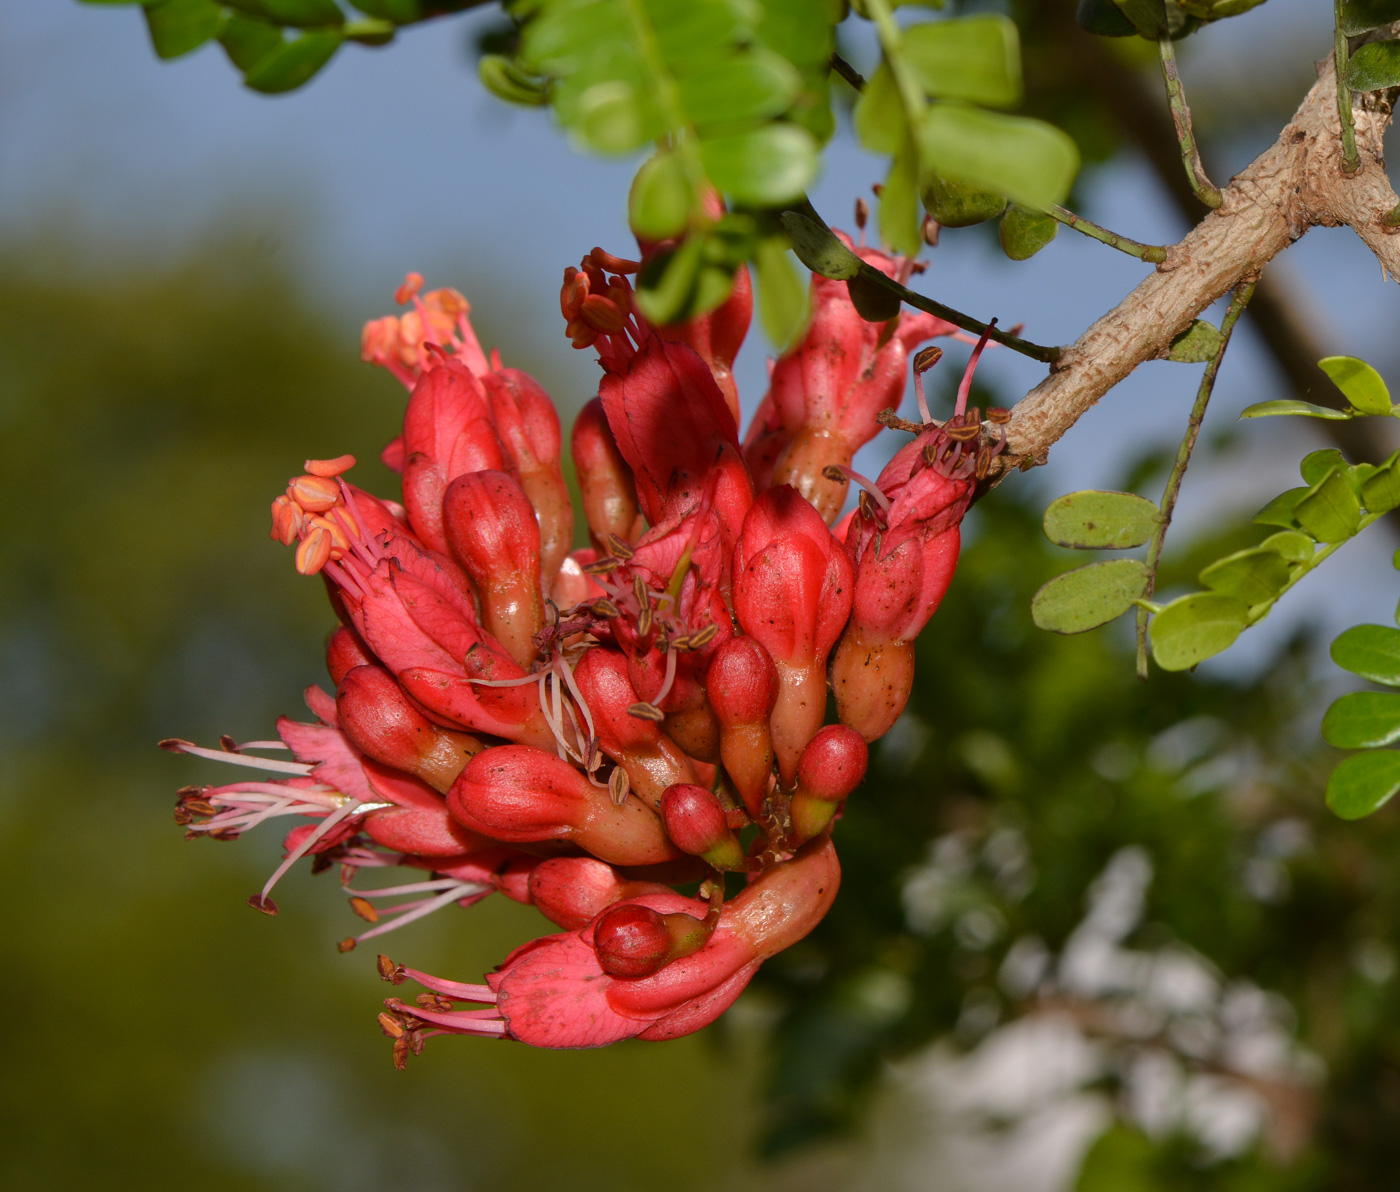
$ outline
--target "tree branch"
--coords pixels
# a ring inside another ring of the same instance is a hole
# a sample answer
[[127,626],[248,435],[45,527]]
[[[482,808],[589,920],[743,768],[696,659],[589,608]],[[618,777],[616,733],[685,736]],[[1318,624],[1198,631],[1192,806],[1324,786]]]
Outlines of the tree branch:
[[1009,444],[1000,473],[1043,462],[1048,449],[1108,391],[1144,361],[1164,357],[1173,341],[1205,308],[1253,274],[1312,226],[1352,226],[1390,276],[1400,278],[1400,239],[1385,221],[1398,202],[1382,166],[1382,137],[1390,119],[1393,95],[1373,92],[1357,105],[1354,128],[1362,165],[1355,175],[1344,174],[1333,63],[1330,57],[1319,65],[1319,78],[1273,146],[1237,175],[1222,192],[1222,203],[1167,252],[1167,260],[1112,311],[1100,318],[1072,345],[1064,350],[1051,375],[1016,405],[1007,431]]

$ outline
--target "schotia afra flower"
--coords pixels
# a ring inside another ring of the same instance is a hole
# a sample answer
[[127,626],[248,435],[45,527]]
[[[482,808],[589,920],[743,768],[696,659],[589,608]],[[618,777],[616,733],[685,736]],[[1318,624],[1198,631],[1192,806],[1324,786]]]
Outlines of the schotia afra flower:
[[[400,1066],[434,1034],[479,1035],[559,1048],[676,1037],[702,1028],[732,1004],[764,959],[803,938],[829,909],[841,877],[831,833],[867,770],[868,745],[891,727],[910,695],[916,638],[953,579],[962,518],[1001,443],[1003,412],[967,406],[978,342],[949,420],[933,420],[922,387],[938,348],[913,355],[920,421],[898,419],[910,355],[929,338],[962,334],[923,313],[866,323],[841,283],[813,277],[808,331],[772,368],[770,389],[741,444],[733,364],[753,310],[746,270],[720,307],[671,327],[652,327],[634,301],[632,278],[662,245],[643,243],[640,261],[595,249],[565,273],[560,305],[573,346],[594,351],[603,372],[597,395],[576,418],[569,441],[590,546],[574,550],[574,516],[562,475],[560,418],[539,383],[480,347],[464,296],[410,274],[395,296],[408,309],[365,325],[362,358],[389,371],[409,390],[403,428],[381,457],[403,479],[398,499],[376,497],[349,481],[355,458],[310,459],[272,503],[272,537],[292,550],[296,571],[323,580],[338,624],[325,646],[331,688],[304,692],[313,721],[279,720],[276,738],[207,748],[172,739],[162,747],[235,766],[247,778],[181,790],[175,816],[190,837],[231,840],[269,820],[287,824],[281,861],[250,904],[276,915],[275,884],[297,862],[337,872],[361,931],[339,942],[343,952],[438,911],[498,895],[535,907],[558,931],[522,945],[479,985],[446,980],[378,958],[381,977],[424,987],[414,1004],[391,996],[379,1021]],[[851,471],[851,457],[884,423],[915,434],[873,482]],[[903,281],[922,266],[860,244],[862,258]],[[856,511],[832,530],[852,481],[861,488]],[[839,723],[825,724],[828,691],[834,692]]]

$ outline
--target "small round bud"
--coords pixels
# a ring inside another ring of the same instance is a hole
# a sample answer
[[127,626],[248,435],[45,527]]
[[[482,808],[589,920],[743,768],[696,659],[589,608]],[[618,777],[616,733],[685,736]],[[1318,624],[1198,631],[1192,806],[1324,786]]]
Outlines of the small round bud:
[[844,725],[830,725],[819,731],[804,750],[799,763],[796,791],[790,804],[794,837],[800,842],[808,840],[826,830],[842,803],[864,778],[868,762],[868,746],[859,732]]
[[594,929],[594,949],[603,971],[611,976],[623,978],[641,978],[656,972],[672,959],[672,940],[663,915],[649,908],[634,904],[626,904],[606,910],[599,918]]
[[770,654],[760,643],[751,637],[735,636],[717,649],[711,661],[706,680],[707,695],[722,725],[753,724],[767,721],[776,703],[780,688],[778,672]]
[[681,783],[668,787],[662,798],[660,808],[663,823],[673,843],[684,852],[701,857],[718,869],[741,869],[744,864],[743,848],[729,829],[725,812],[718,799],[713,793],[695,784]]

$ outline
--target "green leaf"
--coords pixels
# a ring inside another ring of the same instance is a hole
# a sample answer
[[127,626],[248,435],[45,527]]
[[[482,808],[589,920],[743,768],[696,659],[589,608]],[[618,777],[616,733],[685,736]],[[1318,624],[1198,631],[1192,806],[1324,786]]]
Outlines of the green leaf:
[[1203,363],[1213,358],[1219,350],[1224,338],[1215,326],[1202,320],[1193,320],[1189,327],[1173,341],[1166,358],[1170,361],[1192,363]]
[[983,15],[923,23],[904,28],[900,45],[902,55],[927,93],[938,98],[959,99],[994,107],[1012,107],[1020,102],[1022,89],[1019,37],[1015,24],[1003,15]]
[[707,173],[716,186],[740,204],[759,206],[777,205],[799,198],[815,175],[818,164],[816,142],[809,132],[792,124],[781,123],[767,125],[742,134],[713,138],[702,142],[701,151]]
[[693,298],[704,262],[704,236],[692,235],[684,240],[675,250],[656,254],[647,263],[638,279],[636,301],[644,316],[655,325],[665,326],[682,317]]
[[501,55],[490,54],[482,56],[478,62],[478,77],[485,87],[498,97],[508,102],[526,106],[539,106],[549,102],[549,93],[546,85],[526,74],[510,59]]
[[677,153],[662,149],[642,165],[633,182],[629,195],[629,220],[632,230],[640,237],[653,240],[665,240],[684,231],[696,202],[696,195],[687,175],[684,163]]
[[[1334,356],[1319,360],[1319,366],[1342,392],[1355,410],[1368,415],[1390,414],[1392,404],[1387,386],[1377,371],[1370,365],[1356,358],[1347,356]],[[1362,49],[1372,48],[1373,43]]]
[[1137,494],[1112,491],[1085,490],[1064,495],[1051,503],[1045,512],[1043,524],[1046,537],[1061,546],[1077,549],[1123,549],[1141,545],[1149,540],[1160,522],[1158,506]]
[[779,236],[761,239],[756,248],[755,267],[760,318],[766,335],[780,352],[792,344],[802,331],[807,320],[808,306],[807,287],[790,262],[785,239]]
[[158,57],[167,60],[181,56],[194,50],[219,34],[225,20],[222,8],[212,0],[160,0],[143,8],[152,45]]
[[679,79],[678,89],[681,105],[696,127],[755,121],[777,116],[789,107],[801,88],[802,80],[796,69],[781,55],[765,50],[751,50],[706,66]]
[[1114,0],[1118,7],[1134,27],[1140,36],[1155,42],[1160,34],[1169,30],[1168,19],[1164,0]]
[[1295,531],[1288,530],[1273,534],[1259,544],[1259,549],[1270,550],[1292,563],[1309,563],[1315,555],[1315,542],[1308,535]]
[[1329,808],[1342,819],[1351,820],[1363,818],[1379,809],[1400,789],[1400,752],[1388,751],[1358,753],[1343,760],[1334,770],[1327,784],[1326,801]]
[[1340,23],[1342,32],[1350,36],[1360,34],[1391,23],[1400,19],[1400,0],[1346,0]]
[[1261,546],[1237,552],[1214,562],[1200,572],[1199,577],[1201,583],[1214,591],[1239,598],[1250,606],[1273,602],[1291,579],[1291,569],[1286,559],[1277,552]]
[[285,43],[281,30],[265,21],[247,17],[236,13],[231,15],[219,36],[219,40],[230,60],[239,71],[245,74],[265,58],[279,49]]
[[1236,640],[1247,624],[1249,606],[1239,598],[1221,593],[1207,592],[1188,595],[1171,602],[1152,618],[1150,635],[1154,660],[1166,671],[1186,670],[1225,650]]
[[587,146],[599,152],[620,154],[629,153],[655,137],[661,130],[660,122],[644,92],[632,83],[622,79],[610,79],[590,85],[578,98],[573,130]]
[[1305,487],[1299,487],[1286,491],[1273,499],[1251,519],[1257,524],[1274,525],[1290,528],[1296,525],[1293,511],[1299,502],[1310,491]]
[[305,33],[259,61],[256,66],[245,74],[244,83],[251,89],[265,93],[280,93],[296,89],[309,81],[334,54],[344,40],[338,29]]
[[1400,629],[1371,624],[1352,627],[1339,636],[1332,644],[1330,652],[1333,662],[1341,668],[1375,682],[1391,686],[1400,686]]
[[922,248],[922,231],[918,208],[917,175],[917,151],[912,140],[907,138],[895,156],[881,192],[878,216],[878,224],[881,240],[906,256],[915,256]]
[[1400,739],[1400,693],[1356,692],[1341,697],[1329,707],[1322,721],[1322,735],[1327,742],[1339,748],[1357,749],[1382,747]]
[[344,14],[334,0],[258,0],[270,19],[280,25],[296,27],[338,26],[344,23]]
[[970,226],[987,221],[1001,214],[1008,205],[1005,196],[943,177],[933,172],[925,172],[922,181],[922,201],[928,213],[940,226],[957,228]]
[[1295,415],[1333,420],[1346,420],[1353,416],[1350,412],[1322,406],[1303,401],[1290,399],[1278,399],[1250,405],[1240,414],[1240,419],[1287,415]]
[[1076,15],[1076,20],[1080,27],[1099,36],[1117,37],[1134,36],[1137,30],[1112,0],[1079,0]]
[[872,152],[891,157],[900,150],[908,137],[908,119],[893,75],[887,63],[883,61],[868,81],[853,111],[853,125],[862,146]]
[[1362,500],[1367,510],[1372,513],[1383,513],[1400,506],[1400,453],[1393,455],[1364,481],[1362,487]]
[[862,264],[861,259],[827,227],[798,212],[789,211],[782,214],[780,220],[788,234],[795,254],[806,267],[819,275],[838,280],[848,280],[858,275]]
[[1300,463],[1300,475],[1308,486],[1316,486],[1332,469],[1344,470],[1349,466],[1340,451],[1334,448],[1316,450],[1306,455]]
[[1004,252],[1008,258],[1017,261],[1029,259],[1052,241],[1058,233],[1059,222],[1052,217],[1012,204],[1005,211],[999,225],[999,239]]
[[1293,508],[1293,516],[1300,526],[1320,542],[1329,543],[1345,541],[1358,531],[1361,514],[1360,503],[1345,475],[1340,469],[1334,469],[1303,496]]
[[1062,202],[1067,196],[1080,163],[1076,144],[1066,133],[1042,121],[988,112],[945,101],[930,106],[919,133],[922,162],[924,169],[1001,194],[1022,205],[1041,210]]
[[881,283],[883,276],[870,267],[865,265],[856,277],[847,282],[848,292],[852,303],[863,319],[870,322],[885,322],[899,314],[901,303],[900,297]]
[[1386,89],[1400,84],[1400,41],[1378,41],[1363,45],[1349,58],[1345,72],[1345,81],[1353,91],[1362,92]]
[[1147,575],[1145,563],[1135,559],[1119,559],[1088,565],[1059,575],[1042,586],[1032,599],[1031,609],[1033,621],[1039,628],[1063,634],[1079,633],[1094,629],[1115,619],[1130,608],[1145,589]]

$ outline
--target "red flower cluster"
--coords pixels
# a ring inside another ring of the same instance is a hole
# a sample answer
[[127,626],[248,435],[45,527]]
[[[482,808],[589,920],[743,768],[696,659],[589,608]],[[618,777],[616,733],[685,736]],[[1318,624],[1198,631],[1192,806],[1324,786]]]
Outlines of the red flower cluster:
[[[353,910],[371,925],[342,950],[454,903],[466,906],[494,892],[536,907],[561,931],[521,946],[481,986],[445,981],[380,959],[380,974],[395,985],[410,977],[428,990],[412,1004],[392,997],[380,1019],[400,1065],[432,1033],[503,1036],[550,1048],[596,1046],[631,1037],[666,1039],[700,1029],[734,1001],[763,960],[807,935],[831,905],[841,877],[829,830],[867,770],[868,743],[889,729],[910,695],[914,638],[942,599],[957,559],[959,524],[995,444],[966,400],[966,378],[954,417],[941,425],[929,419],[920,377],[937,350],[917,356],[922,423],[874,484],[850,472],[850,459],[902,397],[908,351],[953,327],[918,313],[871,325],[857,315],[842,285],[815,277],[808,334],[773,369],[771,390],[741,447],[731,366],[752,312],[747,276],[716,311],[679,327],[652,328],[637,311],[629,278],[641,266],[596,249],[566,273],[560,303],[574,346],[596,348],[604,379],[573,427],[571,448],[592,546],[570,552],[574,518],[562,476],[559,416],[537,382],[480,350],[463,296],[410,275],[396,297],[412,309],[365,326],[363,357],[389,369],[411,390],[402,433],[382,456],[403,477],[402,503],[373,497],[345,480],[354,459],[310,460],[272,505],[273,537],[294,548],[298,572],[323,576],[340,623],[326,649],[334,696],[314,686],[305,695],[317,723],[278,722],[278,739],[207,749],[172,740],[165,747],[261,770],[260,780],[183,789],[176,815],[191,835],[230,839],[272,817],[298,816],[279,866],[251,904],[274,915],[273,884],[304,856],[320,871],[338,863]],[[356,885],[361,869],[416,867],[424,879],[369,889]],[[864,486],[859,509],[833,534],[850,478]],[[912,264],[862,247],[862,256],[894,276]],[[743,891],[725,901],[726,873],[745,876]],[[841,723],[823,726],[829,684]]]

